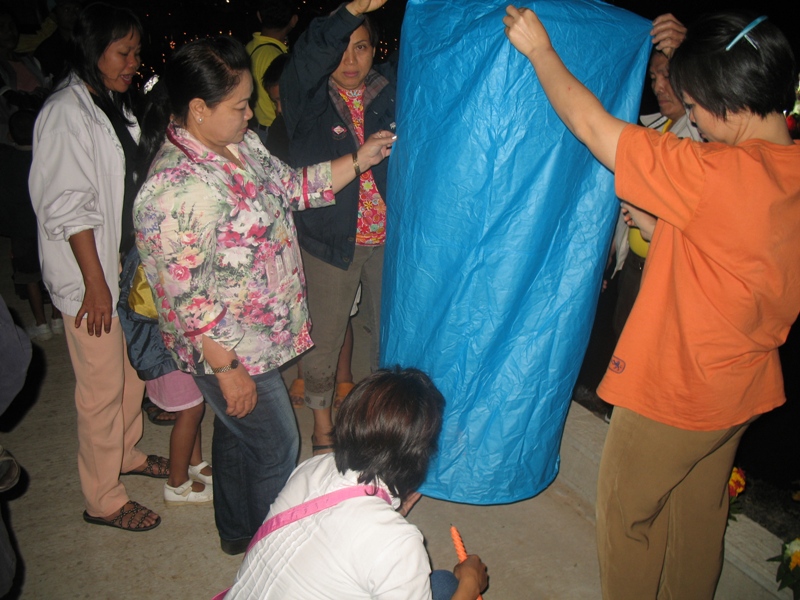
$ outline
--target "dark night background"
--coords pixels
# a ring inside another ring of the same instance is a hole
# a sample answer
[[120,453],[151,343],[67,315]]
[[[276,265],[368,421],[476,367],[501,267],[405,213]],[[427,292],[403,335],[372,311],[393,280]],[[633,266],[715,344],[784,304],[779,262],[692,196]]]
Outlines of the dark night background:
[[[172,49],[186,41],[207,35],[230,34],[246,43],[259,27],[252,0],[110,0],[111,3],[127,6],[135,11],[142,20],[145,32],[143,43],[143,65],[140,71],[143,79],[158,71]],[[781,352],[786,380],[787,404],[760,419],[750,428],[742,442],[737,463],[756,479],[762,479],[781,489],[800,488],[800,461],[795,461],[800,415],[800,333],[794,330]],[[792,43],[796,56],[800,56],[800,38],[797,3],[773,0],[743,2],[736,0],[713,0],[689,2],[685,0],[652,0],[648,2],[629,0],[615,0],[610,3],[650,19],[670,11],[686,25],[702,13],[733,9],[744,9],[767,15],[781,27]],[[603,325],[609,305],[613,306],[613,293],[606,293],[601,296],[595,330],[581,377],[590,386],[596,385],[611,353],[610,337]],[[383,31],[378,57],[383,57],[397,48],[406,0],[391,0],[374,14]],[[25,0],[15,2],[0,0],[17,15],[22,31],[35,32],[39,18],[47,14],[47,0]],[[298,14],[302,17],[289,42],[304,29],[306,23],[315,16],[329,12],[339,4],[339,0],[298,0]],[[643,103],[649,111],[658,110],[653,105],[654,100],[646,86]],[[502,7],[508,3],[504,0],[487,1],[487,5]],[[498,21],[498,37],[502,36],[502,24]]]

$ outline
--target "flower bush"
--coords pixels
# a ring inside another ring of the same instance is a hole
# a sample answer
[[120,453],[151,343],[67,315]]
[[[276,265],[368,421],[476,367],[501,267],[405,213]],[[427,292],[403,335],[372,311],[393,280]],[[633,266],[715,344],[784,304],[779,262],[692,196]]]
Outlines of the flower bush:
[[744,492],[746,484],[746,479],[744,471],[734,466],[728,484],[729,506],[729,513],[728,518],[735,521],[736,519],[735,515],[742,512],[741,503],[739,499],[740,494]]
[[796,538],[791,542],[782,544],[782,551],[780,555],[768,559],[768,561],[779,562],[776,576],[776,580],[779,584],[778,591],[787,588],[792,590],[794,600],[800,600],[800,538]]

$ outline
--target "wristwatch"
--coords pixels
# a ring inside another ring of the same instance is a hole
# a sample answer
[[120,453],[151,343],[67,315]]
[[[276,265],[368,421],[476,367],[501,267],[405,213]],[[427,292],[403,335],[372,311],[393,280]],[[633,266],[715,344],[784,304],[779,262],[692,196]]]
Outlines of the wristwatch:
[[240,364],[238,359],[233,359],[231,363],[227,365],[221,367],[215,368],[212,367],[212,373],[217,374],[227,372],[236,369]]

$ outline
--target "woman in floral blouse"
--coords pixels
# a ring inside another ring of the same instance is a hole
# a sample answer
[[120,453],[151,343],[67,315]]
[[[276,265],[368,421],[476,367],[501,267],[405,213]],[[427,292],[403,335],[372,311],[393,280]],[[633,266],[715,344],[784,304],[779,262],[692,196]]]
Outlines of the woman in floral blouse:
[[295,418],[278,367],[311,347],[302,266],[291,211],[331,205],[338,190],[389,155],[394,136],[388,131],[376,133],[353,155],[295,171],[270,155],[246,125],[252,114],[248,103],[253,89],[249,58],[242,44],[230,38],[196,40],[178,50],[167,67],[164,79],[151,93],[153,100],[142,120],[144,156],[159,147],[134,207],[137,244],[149,281],[155,293],[162,336],[181,369],[191,373],[217,417],[212,446],[215,515],[223,551],[232,555],[243,552],[295,465],[299,444]]

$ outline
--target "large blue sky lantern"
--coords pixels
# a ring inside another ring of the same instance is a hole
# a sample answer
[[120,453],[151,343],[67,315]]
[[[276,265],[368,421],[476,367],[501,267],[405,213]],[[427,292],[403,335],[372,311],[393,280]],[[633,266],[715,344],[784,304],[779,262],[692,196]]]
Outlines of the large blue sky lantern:
[[[402,32],[397,127],[399,138],[391,157],[382,335],[383,365],[417,366],[430,374],[448,401],[440,447],[422,493],[447,500],[479,504],[506,503],[534,496],[548,486],[558,473],[560,441],[573,386],[586,348],[617,211],[612,175],[569,133],[549,105],[528,61],[513,48],[502,31],[505,3],[482,0],[408,0]],[[595,1],[553,0],[525,4],[538,12],[566,66],[597,95],[613,115],[635,121],[650,49],[648,21],[623,10]]]

